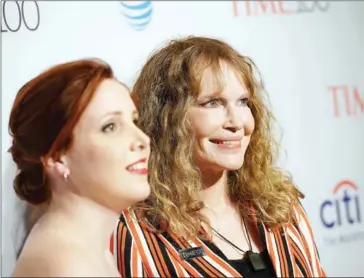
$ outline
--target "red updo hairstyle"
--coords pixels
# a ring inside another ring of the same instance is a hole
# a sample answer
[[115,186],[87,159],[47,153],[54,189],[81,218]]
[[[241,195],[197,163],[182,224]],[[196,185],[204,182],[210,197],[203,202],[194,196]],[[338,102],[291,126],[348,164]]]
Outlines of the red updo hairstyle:
[[12,144],[9,150],[18,169],[14,182],[14,189],[19,198],[31,204],[36,205],[47,203],[51,198],[51,189],[46,177],[41,159],[48,157],[57,158],[72,145],[72,132],[80,117],[92,98],[95,91],[99,85],[104,79],[113,78],[113,72],[109,65],[99,60],[79,60],[54,66],[28,82],[21,88],[16,97],[11,111],[9,123],[9,131],[12,138]]

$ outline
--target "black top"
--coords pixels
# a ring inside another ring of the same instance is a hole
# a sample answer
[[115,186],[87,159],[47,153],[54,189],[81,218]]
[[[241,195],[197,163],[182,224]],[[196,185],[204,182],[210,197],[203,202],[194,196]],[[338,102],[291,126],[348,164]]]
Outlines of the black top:
[[227,262],[238,272],[245,278],[258,278],[277,277],[274,268],[273,264],[271,260],[267,249],[266,248],[259,254],[265,266],[265,269],[255,271],[251,269],[251,266],[249,265],[245,256],[241,259],[233,260],[229,260],[225,255],[212,241],[206,240],[202,240],[214,253],[222,258]]
[[248,263],[245,256],[243,259],[232,260],[228,260],[229,264],[237,270],[244,278],[248,277],[249,278],[259,278],[276,277],[276,274],[272,263],[268,253],[266,249],[259,254],[263,261],[265,265],[265,269],[254,271]]

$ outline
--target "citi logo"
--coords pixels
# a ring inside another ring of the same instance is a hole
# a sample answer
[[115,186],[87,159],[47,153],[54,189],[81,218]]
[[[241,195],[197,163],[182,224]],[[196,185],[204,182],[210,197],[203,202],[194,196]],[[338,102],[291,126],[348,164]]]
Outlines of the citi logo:
[[121,8],[121,10],[124,17],[129,25],[130,26],[135,30],[140,31],[145,29],[148,25],[151,20],[152,15],[153,11],[153,6],[151,1],[122,1],[120,2],[122,10]]
[[359,188],[355,183],[349,180],[343,180],[336,185],[333,190],[333,197],[324,201],[321,205],[320,210],[320,216],[322,224],[327,228],[332,228],[348,224],[351,225],[361,223],[361,211],[359,197],[358,192]]
[[242,1],[232,0],[233,9],[233,13],[235,17],[240,16],[243,9],[246,16],[250,17],[254,17],[266,15],[282,15],[299,14],[310,13],[318,11],[325,12],[329,9],[329,1],[287,1],[279,0],[275,1],[271,0],[250,0]]

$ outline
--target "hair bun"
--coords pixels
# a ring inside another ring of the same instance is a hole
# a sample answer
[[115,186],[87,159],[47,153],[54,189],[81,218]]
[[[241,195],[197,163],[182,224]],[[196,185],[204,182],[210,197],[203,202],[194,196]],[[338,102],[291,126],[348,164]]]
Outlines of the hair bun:
[[43,167],[41,162],[33,161],[26,156],[17,145],[13,141],[13,145],[9,150],[12,155],[13,161],[17,164],[18,172],[14,180],[14,189],[18,197],[23,200],[27,202],[35,205],[43,203],[49,200],[51,192],[45,181],[45,176],[43,171]]
[[49,189],[44,180],[43,170],[41,165],[34,165],[33,169],[28,171],[20,170],[19,171],[14,181],[14,188],[16,193],[19,198],[25,201],[35,205],[43,203],[48,200],[51,193]]

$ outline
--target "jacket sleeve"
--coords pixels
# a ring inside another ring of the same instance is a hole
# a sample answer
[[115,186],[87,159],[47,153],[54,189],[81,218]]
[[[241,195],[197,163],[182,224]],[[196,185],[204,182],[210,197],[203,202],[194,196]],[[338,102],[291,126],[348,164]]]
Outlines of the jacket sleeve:
[[312,268],[314,277],[326,277],[326,274],[320,262],[319,252],[318,251],[310,222],[309,222],[307,214],[302,205],[303,204],[299,204],[296,208],[296,213],[298,224],[299,229],[302,235],[307,247],[308,255],[310,259],[311,267]]
[[110,248],[113,255],[119,271],[122,277],[147,277],[144,265],[142,261],[141,257],[134,239],[128,228],[124,215],[122,214],[120,217],[119,221],[118,221],[111,237]]

